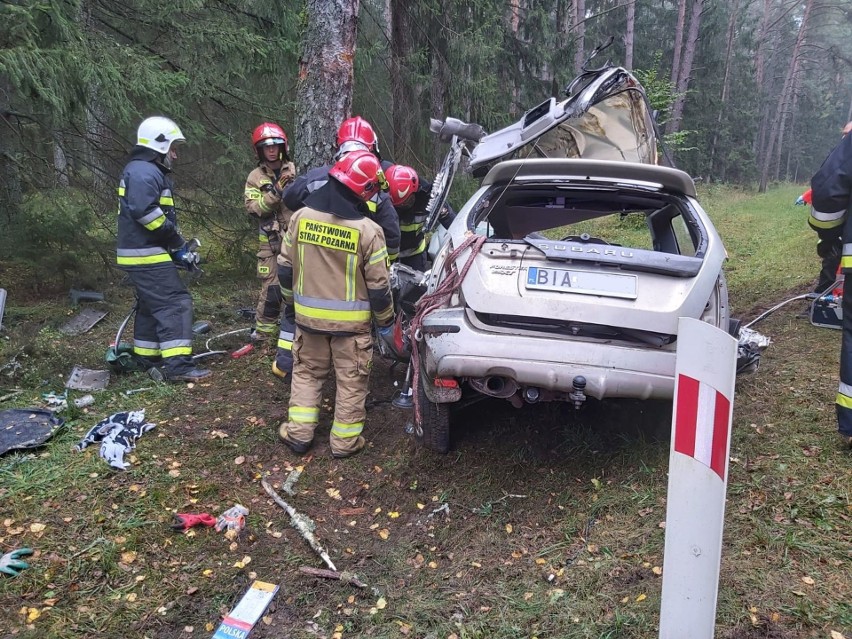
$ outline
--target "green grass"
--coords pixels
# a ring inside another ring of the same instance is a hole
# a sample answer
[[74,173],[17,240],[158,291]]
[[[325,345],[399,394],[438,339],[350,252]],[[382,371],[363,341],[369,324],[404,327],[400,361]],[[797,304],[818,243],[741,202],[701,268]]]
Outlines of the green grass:
[[[36,550],[31,568],[15,579],[0,578],[0,628],[11,637],[206,638],[255,577],[281,584],[281,592],[252,637],[499,638],[642,638],[656,636],[662,578],[653,570],[662,566],[670,412],[667,402],[590,404],[580,416],[560,405],[541,404],[518,412],[502,404],[480,404],[461,415],[453,451],[437,457],[417,447],[403,431],[406,416],[380,402],[369,413],[366,431],[371,447],[353,460],[332,461],[326,439],[331,415],[325,410],[312,457],[297,459],[277,441],[276,426],[286,413],[287,387],[269,374],[270,356],[256,352],[240,359],[211,362],[215,376],[195,386],[159,386],[140,375],[115,378],[87,410],[69,409],[65,428],[41,449],[0,456],[0,551],[28,545]],[[773,338],[757,374],[738,379],[716,636],[731,639],[829,637],[832,630],[852,637],[850,595],[850,455],[835,441],[833,406],[839,343],[838,332],[811,327],[790,307],[756,327]],[[800,188],[786,185],[759,196],[717,187],[700,192],[700,200],[716,223],[731,257],[727,267],[733,308],[740,313],[766,307],[811,285],[819,266],[804,209],[791,206]],[[20,369],[0,371],[0,395],[15,387],[25,391],[0,407],[39,406],[42,392],[60,389],[73,364],[100,367],[106,346],[130,304],[128,289],[107,289],[109,316],[87,335],[70,340],[56,330],[70,314],[63,295],[27,300],[11,294],[0,349],[0,368],[17,356]],[[357,572],[370,588],[363,590],[302,575],[298,567],[322,565],[258,484],[262,476],[279,485],[297,462],[306,466],[290,503],[316,521],[317,534],[339,568]],[[215,333],[247,326],[234,309],[253,305],[257,288],[250,267],[243,276],[216,260],[193,290],[197,318],[212,321]],[[144,406],[157,428],[140,439],[128,473],[111,472],[93,447],[77,454],[71,448],[95,422],[110,413]],[[237,502],[249,507],[248,529],[235,544],[209,529],[188,537],[169,531],[172,512],[221,512]],[[377,360],[371,385],[373,401],[389,400],[399,375]],[[231,350],[244,343],[241,335],[221,341]],[[145,386],[155,388],[128,398],[122,391]]]

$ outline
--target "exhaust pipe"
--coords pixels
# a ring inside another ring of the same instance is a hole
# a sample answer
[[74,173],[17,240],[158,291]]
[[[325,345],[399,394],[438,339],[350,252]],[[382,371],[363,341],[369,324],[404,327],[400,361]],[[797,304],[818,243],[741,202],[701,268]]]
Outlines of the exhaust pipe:
[[480,393],[494,397],[503,398],[507,398],[515,394],[518,390],[518,386],[516,382],[510,378],[498,376],[487,376],[489,377],[472,378],[468,381],[472,387]]

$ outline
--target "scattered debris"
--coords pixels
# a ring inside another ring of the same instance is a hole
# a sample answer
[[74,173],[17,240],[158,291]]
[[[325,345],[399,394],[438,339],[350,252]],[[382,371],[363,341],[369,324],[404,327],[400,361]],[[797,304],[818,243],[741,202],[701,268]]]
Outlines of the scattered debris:
[[75,447],[77,451],[81,451],[94,443],[101,442],[99,456],[109,463],[111,467],[120,470],[125,470],[131,465],[124,461],[124,454],[136,448],[136,440],[145,433],[155,428],[155,424],[145,421],[145,409],[137,411],[128,411],[114,414],[97,423]]
[[337,569],[327,553],[322,547],[313,535],[316,525],[310,518],[297,512],[293,507],[283,500],[265,479],[261,479],[261,484],[265,490],[275,502],[287,512],[291,519],[291,524],[309,544],[314,551],[318,554],[332,571],[337,572]]
[[246,355],[254,350],[254,346],[251,344],[247,344],[242,347],[238,349],[231,353],[231,357],[235,359]]
[[81,302],[99,302],[104,301],[104,294],[100,292],[74,289],[73,288],[69,290],[69,295],[72,306],[76,307]]
[[290,472],[288,476],[284,482],[281,489],[289,495],[293,496],[295,493],[293,487],[300,477],[302,472],[302,467],[298,467]]
[[210,322],[202,320],[195,322],[192,326],[192,330],[193,334],[200,335],[209,333],[212,329]]
[[126,396],[131,396],[138,393],[149,391],[154,389],[154,387],[141,387],[141,388],[125,390],[123,394]]
[[227,510],[218,517],[215,523],[215,530],[218,532],[226,531],[230,532],[233,531],[234,536],[245,528],[245,518],[249,513],[248,509],[241,505],[237,504]]
[[0,402],[6,401],[16,396],[24,391],[24,389],[13,389],[12,391],[0,397]]
[[226,615],[211,639],[225,639],[237,637],[247,637],[268,606],[279,589],[278,585],[268,583],[256,580],[252,584],[249,589],[230,613]]
[[217,519],[207,512],[198,514],[188,513],[178,513],[173,516],[174,521],[171,526],[172,529],[178,531],[185,531],[196,526],[214,527],[217,523]]
[[323,578],[343,581],[345,583],[350,584],[359,588],[367,588],[366,584],[360,581],[354,573],[350,573],[345,571],[341,572],[304,566],[301,566],[298,571],[309,575]]
[[0,455],[4,454],[10,450],[32,448],[39,446],[53,436],[64,424],[65,420],[57,416],[52,412],[47,410],[34,408],[25,408],[23,409],[10,409],[0,412]]
[[771,339],[752,329],[747,327],[742,327],[739,332],[738,339],[737,364],[737,374],[744,373],[753,373],[757,371],[760,363],[760,359],[763,352],[771,344]]
[[51,392],[42,394],[42,399],[46,402],[49,409],[54,412],[58,412],[67,409],[68,406],[67,401],[67,390],[60,394],[58,394],[52,391]]
[[109,371],[105,370],[98,370],[86,369],[76,365],[72,370],[70,376],[65,384],[66,388],[77,390],[91,391],[92,390],[102,390],[106,388],[109,382]]
[[444,513],[446,517],[450,517],[449,507],[449,503],[444,503],[439,507],[433,510],[426,518],[431,518],[435,515],[439,513]]
[[60,332],[66,335],[73,336],[84,334],[90,330],[108,314],[108,311],[91,308],[88,307],[83,309],[75,316],[59,328]]
[[74,400],[73,399],[73,403],[77,408],[81,408],[89,406],[93,404],[95,400],[94,395],[88,394]]

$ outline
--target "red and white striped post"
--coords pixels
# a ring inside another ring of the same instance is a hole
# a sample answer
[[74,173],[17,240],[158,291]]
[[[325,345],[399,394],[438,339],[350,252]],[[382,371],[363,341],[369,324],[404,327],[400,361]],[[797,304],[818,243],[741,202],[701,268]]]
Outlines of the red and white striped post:
[[713,639],[720,568],[738,341],[725,332],[699,320],[682,317],[679,322],[672,440],[669,470],[659,639]]

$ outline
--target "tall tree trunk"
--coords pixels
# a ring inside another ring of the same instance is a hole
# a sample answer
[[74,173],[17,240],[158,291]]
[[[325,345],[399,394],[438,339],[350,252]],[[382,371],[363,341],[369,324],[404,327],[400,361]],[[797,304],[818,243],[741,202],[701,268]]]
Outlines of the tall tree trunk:
[[410,70],[413,35],[416,31],[416,26],[411,23],[410,12],[415,10],[413,5],[405,0],[390,0],[391,14],[391,31],[390,35],[391,49],[390,63],[391,69],[390,81],[393,101],[393,161],[410,163],[415,159],[412,150],[412,134],[419,120],[419,103],[412,80],[413,76]]
[[303,36],[297,88],[296,113],[296,128],[300,137],[296,146],[295,161],[299,171],[330,162],[335,152],[336,131],[339,125],[351,113],[354,64],[357,33],[357,17],[361,0],[307,0],[307,22]]
[[[429,53],[432,81],[430,95],[431,117],[442,119],[447,115],[447,88],[450,72],[446,57],[447,51],[444,30],[439,28],[432,28],[430,32],[435,35],[429,40]],[[446,150],[442,145],[433,145],[433,159],[435,165],[440,165]],[[439,0],[440,15],[446,15],[449,0]]]
[[724,76],[719,108],[716,125],[713,133],[708,166],[708,182],[712,179],[714,171],[714,164],[715,152],[722,123],[726,107],[730,85],[731,68],[733,47],[736,23],[738,15],[739,5],[739,0],[732,0],[731,10],[726,35],[726,46]]
[[22,187],[18,162],[16,157],[19,149],[19,124],[16,117],[10,113],[11,105],[12,86],[5,76],[0,75],[0,213],[5,217],[7,222],[12,222],[18,214],[22,200]]
[[635,12],[635,0],[627,0],[627,18],[625,35],[624,39],[625,47],[625,69],[632,70],[633,66],[634,44]]
[[678,83],[681,64],[683,41],[683,32],[685,27],[686,5],[688,0],[677,0],[677,6],[678,12],[674,42],[673,47],[673,58],[670,79],[672,86],[677,86]]
[[571,0],[557,0],[556,5],[556,36],[554,52],[551,63],[553,68],[553,81],[551,89],[552,95],[559,95],[563,87],[558,85],[560,74],[564,75],[565,71],[563,67],[566,60],[565,52],[569,43],[569,35],[571,23]]
[[676,97],[673,105],[671,119],[667,122],[666,133],[673,133],[679,131],[694,58],[697,47],[701,17],[705,0],[693,0],[688,34],[684,49],[681,67],[678,73],[678,81],[676,87]]
[[[98,193],[106,193],[110,186],[114,186],[111,174],[111,167],[106,150],[110,138],[107,126],[107,114],[100,96],[101,88],[95,83],[91,83],[87,88],[85,115],[85,154],[86,162],[91,173],[93,190]],[[80,4],[80,18],[84,33],[93,35],[96,29],[93,15],[92,0],[86,0]]]
[[757,101],[759,108],[758,112],[760,117],[758,130],[753,141],[752,148],[753,155],[756,157],[765,144],[766,124],[768,117],[766,90],[764,85],[765,69],[765,61],[768,36],[769,21],[771,12],[771,0],[763,0],[763,8],[758,36],[757,47],[755,55],[755,84],[757,92]]
[[65,142],[63,134],[57,130],[53,136],[54,166],[56,185],[61,188],[67,188],[69,185],[69,165],[67,155],[65,149]]
[[585,5],[585,0],[574,0],[574,29],[575,33],[574,38],[576,45],[574,59],[574,69],[575,73],[580,73],[586,56],[585,49],[585,16],[586,12]]
[[[801,20],[795,43],[776,111],[769,133],[769,140],[763,158],[759,187],[759,192],[765,192],[768,185],[769,177],[773,162],[776,157],[776,149],[780,149],[783,138],[787,112],[792,101],[796,85],[801,52],[808,26],[808,21],[814,0],[807,0]],[[777,155],[779,161],[781,156]]]

